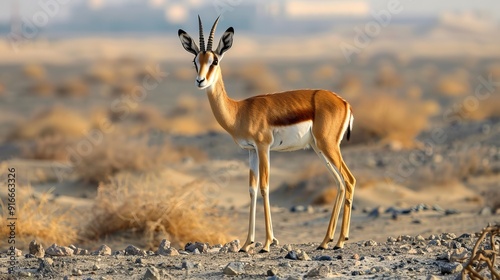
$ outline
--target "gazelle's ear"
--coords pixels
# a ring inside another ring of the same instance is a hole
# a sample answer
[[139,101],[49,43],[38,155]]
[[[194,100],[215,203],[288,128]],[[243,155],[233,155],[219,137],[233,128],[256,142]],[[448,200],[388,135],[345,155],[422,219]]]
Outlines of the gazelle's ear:
[[233,27],[229,27],[224,33],[221,38],[219,42],[218,46],[215,52],[220,56],[222,56],[226,51],[230,49],[233,43],[233,39],[234,31]]
[[195,55],[196,57],[197,53],[198,55],[199,49],[195,42],[194,41],[184,30],[180,29],[178,31],[178,35],[182,45],[186,51],[187,51]]

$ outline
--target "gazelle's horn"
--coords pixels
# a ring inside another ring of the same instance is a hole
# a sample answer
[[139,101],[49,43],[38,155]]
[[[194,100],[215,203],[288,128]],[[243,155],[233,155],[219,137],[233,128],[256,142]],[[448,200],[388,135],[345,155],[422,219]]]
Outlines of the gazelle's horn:
[[204,40],[203,29],[201,19],[199,15],[198,14],[199,26],[199,35],[200,47],[200,51],[203,52],[205,51],[205,44]]
[[216,27],[220,17],[220,14],[215,21],[212,28],[208,39],[207,48],[208,51],[211,51],[212,49],[213,38],[215,33]]

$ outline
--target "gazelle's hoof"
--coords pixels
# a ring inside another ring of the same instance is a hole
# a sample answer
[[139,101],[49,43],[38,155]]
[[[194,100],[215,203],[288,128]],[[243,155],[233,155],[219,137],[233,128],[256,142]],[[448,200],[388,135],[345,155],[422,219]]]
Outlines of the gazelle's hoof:
[[336,246],[332,249],[334,250],[338,250],[343,248],[339,246]]
[[318,250],[325,250],[328,249],[320,246],[319,246],[315,249]]
[[269,253],[269,250],[262,249],[258,252],[261,253]]

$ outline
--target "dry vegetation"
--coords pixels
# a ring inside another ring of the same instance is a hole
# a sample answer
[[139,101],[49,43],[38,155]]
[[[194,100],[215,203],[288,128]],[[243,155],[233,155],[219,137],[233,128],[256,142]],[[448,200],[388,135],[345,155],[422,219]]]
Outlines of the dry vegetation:
[[109,180],[111,176],[119,172],[139,172],[160,169],[167,163],[174,163],[186,158],[192,158],[197,161],[205,160],[205,153],[195,148],[186,149],[173,147],[167,143],[163,143],[154,145],[149,143],[148,137],[132,138],[128,138],[122,135],[116,134],[105,135],[101,142],[91,147],[89,152],[84,155],[80,155],[74,164],[74,170],[78,177],[86,181],[95,183]]
[[17,125],[8,135],[8,139],[13,140],[26,140],[50,137],[77,138],[84,135],[90,127],[88,122],[79,114],[69,109],[60,106],[56,106],[49,109],[44,110],[36,114],[31,118]]
[[434,101],[423,101],[421,100],[409,102],[402,98],[388,94],[373,92],[360,98],[354,99],[351,103],[353,104],[355,120],[352,139],[354,143],[365,143],[374,142],[382,140],[389,141],[398,141],[404,146],[413,146],[415,138],[421,131],[427,127],[429,117],[435,113],[437,106]]
[[178,247],[187,242],[194,241],[208,242],[212,244],[223,243],[230,240],[229,232],[231,228],[228,218],[221,217],[203,189],[204,181],[197,181],[184,185],[177,185],[167,178],[156,175],[144,175],[137,178],[130,176],[119,176],[113,179],[108,183],[99,185],[97,198],[92,209],[92,215],[86,236],[92,239],[103,238],[109,235],[131,232],[136,235],[145,246],[155,249],[161,239],[166,238]]
[[[42,243],[47,244],[55,243],[68,245],[76,241],[78,235],[78,231],[77,227],[79,222],[77,219],[78,215],[74,211],[66,209],[66,210],[59,208],[52,200],[52,196],[49,192],[40,194],[34,191],[31,187],[18,185],[16,191],[17,214],[16,229],[16,247],[21,248],[26,248],[30,241],[34,239]],[[0,202],[0,236],[9,236],[8,218],[7,200],[3,198]]]
[[246,90],[254,94],[257,93],[259,94],[268,93],[279,91],[281,85],[280,78],[270,69],[263,63],[256,62],[251,64],[243,66],[236,70],[235,77],[244,80],[246,84]]

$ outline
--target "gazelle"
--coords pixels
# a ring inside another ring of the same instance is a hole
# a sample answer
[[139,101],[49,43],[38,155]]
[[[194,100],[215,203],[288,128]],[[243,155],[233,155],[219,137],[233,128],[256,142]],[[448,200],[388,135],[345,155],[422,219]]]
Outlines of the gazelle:
[[336,199],[326,234],[318,249],[326,249],[333,238],[342,204],[344,206],[343,219],[340,236],[335,248],[342,248],[348,237],[355,180],[342,158],[340,150],[340,143],[345,133],[349,139],[353,121],[351,105],[335,93],[325,90],[304,89],[257,96],[238,101],[228,97],[223,82],[220,65],[223,55],[231,48],[233,41],[234,29],[230,26],[222,36],[216,49],[212,50],[214,35],[219,18],[214,22],[209,35],[206,49],[201,19],[198,15],[200,48],[186,32],[179,28],[178,35],[184,49],[194,55],[193,61],[197,74],[194,84],[200,89],[205,89],[214,115],[219,124],[229,133],[240,147],[249,151],[249,163],[250,167],[249,178],[250,204],[249,224],[247,239],[240,251],[248,252],[255,240],[255,223],[257,192],[258,187],[263,200],[266,234],[266,239],[261,252],[268,252],[272,244],[278,245],[278,241],[274,236],[272,226],[269,195],[270,151],[291,151],[311,147],[324,162],[336,181],[338,188]]

